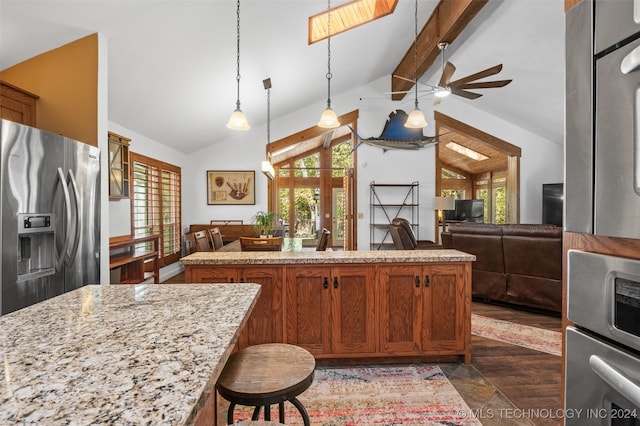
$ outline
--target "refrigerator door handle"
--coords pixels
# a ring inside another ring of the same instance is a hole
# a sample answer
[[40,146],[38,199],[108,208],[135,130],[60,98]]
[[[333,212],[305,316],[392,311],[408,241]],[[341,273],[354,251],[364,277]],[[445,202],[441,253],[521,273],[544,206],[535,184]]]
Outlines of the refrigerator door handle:
[[[74,194],[75,200],[75,220],[76,218],[75,234],[72,248],[70,253],[67,258],[67,265],[71,265],[75,259],[79,245],[80,236],[81,230],[83,226],[82,219],[80,212],[80,196],[75,178],[72,170],[69,170],[69,177],[68,181],[71,185]],[[69,232],[69,225],[67,229]]]
[[[71,221],[70,197],[66,182],[65,176],[62,168],[58,167],[57,172],[57,177],[58,183],[62,188],[64,196],[65,206],[66,224],[69,224]],[[67,250],[69,243],[70,237],[70,233],[67,225],[64,239],[64,243],[60,253],[56,253],[57,258],[56,267],[56,271],[61,271],[63,267]]]

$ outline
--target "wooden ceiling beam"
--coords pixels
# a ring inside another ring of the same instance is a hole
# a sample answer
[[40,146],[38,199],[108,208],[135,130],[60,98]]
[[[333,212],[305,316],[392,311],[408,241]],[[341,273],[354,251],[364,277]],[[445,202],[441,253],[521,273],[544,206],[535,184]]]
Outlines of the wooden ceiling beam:
[[[418,35],[417,40],[417,75],[418,79],[429,69],[440,54],[438,43],[443,42],[452,43],[455,39],[489,0],[440,0],[430,17]],[[392,76],[396,75],[413,80],[416,69],[415,53],[414,48],[416,41],[413,42],[394,71],[391,77],[391,92],[408,91],[413,87],[414,83]],[[404,98],[405,94],[394,94],[392,100],[400,100]]]

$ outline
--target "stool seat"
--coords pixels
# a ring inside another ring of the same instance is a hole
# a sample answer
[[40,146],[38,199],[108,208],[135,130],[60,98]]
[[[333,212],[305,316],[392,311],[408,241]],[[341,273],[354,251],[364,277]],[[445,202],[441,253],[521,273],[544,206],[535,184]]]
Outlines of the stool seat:
[[259,413],[260,407],[265,406],[265,420],[270,420],[270,404],[280,404],[280,423],[284,423],[284,413],[283,402],[290,401],[300,412],[306,426],[310,423],[305,409],[296,397],[310,387],[313,381],[315,366],[315,358],[306,350],[294,345],[274,343],[249,346],[231,355],[217,383],[217,389],[221,396],[231,403],[228,414],[228,423],[233,424],[233,412],[236,404],[256,407],[252,420],[257,420]]

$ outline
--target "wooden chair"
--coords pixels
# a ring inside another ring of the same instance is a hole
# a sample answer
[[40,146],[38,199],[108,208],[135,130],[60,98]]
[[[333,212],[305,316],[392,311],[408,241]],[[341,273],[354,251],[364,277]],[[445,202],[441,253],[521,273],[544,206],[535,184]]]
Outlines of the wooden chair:
[[205,252],[209,252],[214,250],[210,245],[210,239],[207,231],[198,231],[194,233],[196,245],[196,251]]
[[191,254],[197,251],[196,243],[194,235],[194,233],[185,233],[184,236],[185,247],[185,251],[187,255]]
[[211,244],[214,250],[218,250],[219,249],[224,245],[222,237],[222,235],[219,228],[218,227],[214,227],[208,229],[211,241]]
[[323,228],[321,232],[321,234],[316,247],[316,251],[326,251],[328,240],[330,233],[330,231],[325,228]]
[[240,237],[241,251],[281,251],[283,238],[281,237],[255,238],[251,237]]

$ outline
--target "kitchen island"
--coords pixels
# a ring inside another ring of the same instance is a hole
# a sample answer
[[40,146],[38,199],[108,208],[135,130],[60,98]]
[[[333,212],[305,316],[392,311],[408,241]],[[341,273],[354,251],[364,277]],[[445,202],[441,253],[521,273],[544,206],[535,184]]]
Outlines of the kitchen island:
[[476,256],[455,250],[422,250],[293,252],[196,252],[180,260],[185,266],[185,283],[258,283],[262,285],[261,296],[239,340],[240,347],[264,343],[288,343],[304,347],[318,359],[393,359],[412,357],[431,360],[437,357],[462,356],[466,363],[470,363],[471,303],[471,263]]
[[213,392],[215,384],[260,293],[260,286],[253,284],[237,285],[125,285],[87,286],[4,316],[0,317],[0,424],[135,424],[178,425],[200,423],[202,410],[213,410]]

